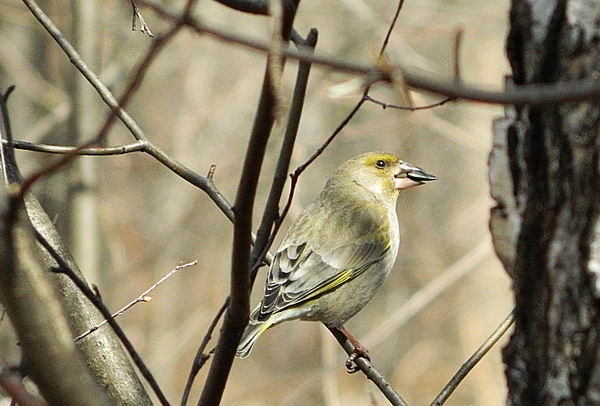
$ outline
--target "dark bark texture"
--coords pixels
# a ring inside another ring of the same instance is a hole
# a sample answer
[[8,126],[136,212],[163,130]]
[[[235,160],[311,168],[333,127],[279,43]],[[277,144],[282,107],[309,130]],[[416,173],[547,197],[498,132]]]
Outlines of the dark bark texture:
[[[600,171],[599,162],[600,140],[600,105],[598,99],[584,102],[542,107],[507,107],[505,118],[496,121],[493,148],[490,158],[490,178],[492,194],[495,201],[490,224],[497,253],[509,273],[513,276],[516,307],[515,331],[504,352],[509,393],[508,403],[514,405],[600,405],[600,278]],[[548,0],[513,0],[510,18],[511,27],[507,42],[507,51],[513,74],[508,86],[598,78],[600,73],[600,2],[589,0],[572,1]]]

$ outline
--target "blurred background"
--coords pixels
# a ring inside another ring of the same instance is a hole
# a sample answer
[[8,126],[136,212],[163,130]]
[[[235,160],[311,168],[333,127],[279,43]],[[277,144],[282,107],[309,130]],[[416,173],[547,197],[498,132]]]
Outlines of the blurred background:
[[[503,114],[502,107],[460,102],[422,111],[406,112],[366,104],[322,156],[302,176],[284,229],[317,194],[332,171],[344,160],[371,149],[390,151],[438,176],[438,181],[402,194],[398,206],[402,242],[396,266],[378,296],[346,326],[369,348],[374,363],[411,405],[428,404],[469,356],[507,315],[512,306],[510,283],[491,248],[487,223],[490,203],[487,181],[487,163],[493,119]],[[132,300],[176,265],[196,259],[199,265],[180,271],[152,293],[152,302],[135,306],[118,319],[174,404],[179,401],[197,346],[228,292],[232,226],[205,194],[171,173],[151,157],[138,153],[111,157],[82,157],[67,170],[40,183],[35,191],[70,246],[87,279],[98,286],[106,303],[114,311]],[[211,164],[216,164],[215,183],[229,200],[233,202],[260,89],[265,60],[263,54],[184,30],[159,56],[127,109],[153,142],[200,174],[206,174]],[[14,0],[0,0],[0,86],[17,85],[9,103],[15,139],[64,145],[77,145],[95,134],[108,110],[21,2]],[[386,404],[386,400],[362,374],[347,375],[344,365],[345,354],[325,328],[317,323],[293,322],[272,329],[260,339],[250,358],[235,362],[223,401],[224,405],[351,405]],[[508,70],[504,51],[509,1],[480,2],[473,0],[407,0],[387,48],[390,61],[437,77],[452,78],[454,34],[458,26],[464,29],[461,63],[464,81],[499,89]],[[139,59],[151,43],[147,35],[131,31],[131,7],[128,0],[45,0],[38,2],[114,93],[120,95]],[[312,26],[319,30],[318,53],[364,63],[373,63],[395,10],[396,2],[377,0],[302,1],[294,27],[304,36]],[[331,99],[327,90],[353,77],[313,67],[292,166],[303,163],[351,110],[359,96]],[[472,372],[446,404],[491,406],[504,404],[505,386],[500,350],[504,339]],[[268,39],[267,18],[242,14],[210,1],[200,0],[195,15],[217,26],[251,38]],[[281,124],[270,139],[256,204],[256,225],[267,196],[282,138]],[[16,363],[20,354],[8,320],[0,322],[0,356]],[[54,155],[20,151],[18,161],[25,174],[56,159]],[[405,306],[421,288],[447,281],[437,296],[418,296],[431,301],[416,313]],[[121,123],[114,125],[106,145],[123,145],[134,141]],[[370,95],[388,103],[401,103],[397,92],[378,84]],[[148,9],[141,10],[154,33],[163,33],[169,27]],[[291,60],[286,67],[284,89],[291,96],[297,64]],[[253,291],[253,305],[260,299],[265,272],[262,268]],[[439,97],[413,91],[416,105],[438,101]],[[197,378],[191,400],[194,405],[208,369],[206,365]],[[182,1],[164,1],[164,6],[181,7]]]

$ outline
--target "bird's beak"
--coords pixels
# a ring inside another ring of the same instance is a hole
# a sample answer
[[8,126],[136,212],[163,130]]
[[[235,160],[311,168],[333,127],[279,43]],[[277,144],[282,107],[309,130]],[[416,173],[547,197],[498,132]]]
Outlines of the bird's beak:
[[395,175],[395,185],[396,189],[401,190],[405,190],[415,186],[422,185],[424,182],[436,180],[438,178],[435,176],[427,173],[420,168],[404,162],[400,166],[400,172]]

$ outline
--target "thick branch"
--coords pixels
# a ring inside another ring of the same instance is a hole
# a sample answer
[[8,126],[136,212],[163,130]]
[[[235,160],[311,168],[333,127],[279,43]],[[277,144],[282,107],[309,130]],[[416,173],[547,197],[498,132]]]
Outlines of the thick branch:
[[[403,75],[408,85],[414,88],[454,98],[493,104],[538,105],[546,105],[555,104],[567,101],[578,101],[600,97],[600,83],[596,80],[576,80],[554,84],[530,84],[503,91],[497,91],[487,90],[459,82],[430,77],[395,66],[392,70],[399,70]],[[390,72],[382,71],[378,66],[357,63],[327,56],[314,55],[307,51],[287,49],[282,51],[283,55],[291,59],[309,61],[316,65],[355,75],[371,75],[383,81],[389,81],[392,76]],[[263,41],[249,39],[244,35],[238,35],[190,17],[186,20],[186,24],[200,35],[208,34],[220,40],[236,44],[263,52],[268,52],[270,46]],[[169,20],[174,20],[178,18],[178,14],[148,0],[139,0],[140,4],[150,8],[162,17]]]
[[[98,380],[114,400],[124,405],[141,405],[150,404],[150,400],[115,335],[111,331],[107,330],[90,339],[82,340],[78,345]],[[48,278],[60,294],[71,329],[76,334],[87,329],[92,325],[101,321],[101,316],[84,297],[81,291],[62,275],[50,275],[50,270],[58,265],[54,257],[46,250],[40,249],[38,254],[48,274]],[[83,276],[69,253],[51,221],[35,197],[30,193],[25,196],[24,204],[27,215],[37,234],[43,237],[53,247],[55,252],[61,256],[63,262],[73,273],[83,280]],[[5,182],[10,185],[18,184],[21,178],[14,156],[14,150],[3,142],[2,147],[2,168],[5,178]],[[0,118],[1,131],[0,138],[7,141],[12,140],[9,117],[6,102],[6,95],[1,95],[0,105],[2,114]]]
[[27,372],[37,385],[44,397],[50,404],[63,405],[112,405],[107,395],[94,380],[87,367],[81,358],[75,346],[64,312],[58,299],[59,295],[49,280],[51,275],[41,261],[30,227],[25,225],[24,214],[19,203],[13,200],[8,204],[6,188],[2,182],[0,200],[0,211],[2,218],[0,229],[2,240],[0,247],[0,261],[2,268],[0,275],[0,298],[7,311],[19,339]]
[[[225,317],[215,355],[199,402],[200,406],[219,405],[242,332],[248,321],[249,315],[250,255],[253,209],[257,185],[264,157],[266,145],[274,122],[276,99],[273,82],[277,78],[272,78],[269,66],[269,60],[266,67],[261,95],[248,147],[234,207],[235,214],[232,259],[230,297],[230,304]],[[289,38],[298,3],[296,1],[292,8],[285,7],[283,20],[282,37],[286,42]]]

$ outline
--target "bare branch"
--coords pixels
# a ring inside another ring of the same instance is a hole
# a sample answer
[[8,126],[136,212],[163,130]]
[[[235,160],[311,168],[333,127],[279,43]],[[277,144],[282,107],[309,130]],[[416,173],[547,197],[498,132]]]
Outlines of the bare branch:
[[[207,177],[203,177],[192,170],[180,162],[168,155],[145,137],[145,139],[128,145],[100,148],[102,147],[84,148],[76,152],[74,151],[81,147],[69,146],[62,146],[34,143],[23,141],[14,141],[14,147],[19,149],[49,153],[62,154],[76,154],[81,155],[104,156],[120,155],[138,151],[147,153],[184,180],[204,191],[224,214],[233,222],[233,209],[231,205],[221,193],[213,182],[212,175],[216,166],[211,165]],[[268,265],[272,259],[272,255],[268,252],[264,260]],[[256,238],[252,235],[253,240]]]
[[[116,336],[111,333],[98,335],[95,340],[82,342],[78,347],[86,359],[95,361],[89,364],[98,381],[102,383],[113,399],[118,400],[125,404],[130,401],[141,405],[150,404],[150,400],[121,347]],[[62,264],[76,276],[83,278],[77,266],[66,249],[53,224],[35,197],[30,192],[21,201],[20,194],[15,191],[12,201],[15,206],[5,223],[14,222],[20,205],[24,204],[27,216],[32,224],[37,237],[41,236],[53,250],[53,257],[45,250],[37,250],[46,272],[56,266],[55,256],[59,256]],[[60,293],[63,303],[73,311],[67,313],[69,326],[76,331],[86,327],[99,316],[95,309],[87,303],[83,297],[83,293],[65,278],[57,277],[48,279]],[[5,183],[11,188],[18,190],[21,175],[16,164],[14,150],[10,144],[12,137],[6,99],[10,89],[0,98],[0,110],[3,116],[0,118],[1,138],[8,143],[2,143],[1,154]],[[38,342],[35,347],[36,353],[44,347]],[[32,317],[29,313],[26,318]]]
[[6,309],[19,339],[23,354],[27,361],[27,371],[37,385],[44,397],[50,404],[71,405],[112,405],[109,397],[94,380],[88,368],[70,338],[70,330],[56,291],[40,258],[31,231],[31,226],[26,222],[19,196],[14,193],[9,197],[6,185],[2,182],[0,188],[1,193],[0,210],[3,220],[0,224],[2,239],[0,246],[0,260],[3,269],[0,273],[0,299]]
[[23,0],[37,20],[39,21],[65,53],[71,62],[81,73],[96,90],[106,104],[112,109],[117,111],[117,115],[137,140],[145,140],[145,135],[137,123],[124,110],[119,108],[119,103],[106,85],[100,81],[98,77],[87,65],[75,49],[56,26],[37,4],[34,0]]
[[[64,146],[36,143],[25,141],[14,141],[12,146],[16,149],[55,154],[71,154],[95,156],[121,155],[133,152],[143,152],[145,149],[145,141],[139,141],[131,144],[109,147],[100,147],[82,148],[74,146]],[[4,144],[8,142],[3,139]]]
[[[270,191],[257,235],[256,241],[251,260],[252,267],[251,274],[251,285],[253,284],[257,271],[269,249],[280,227],[287,210],[285,210],[283,215],[279,217],[279,204],[285,183],[302,112],[311,65],[309,62],[301,61],[299,65],[293,97],[286,130]],[[318,39],[318,31],[313,28],[308,35],[306,40],[296,37],[296,41],[302,41],[302,44],[314,49]]]
[[199,371],[210,357],[210,353],[205,353],[205,350],[219,321],[229,306],[230,301],[230,297],[228,296],[219,310],[213,319],[198,349],[194,359],[193,364],[184,389],[181,402],[181,406],[186,406],[193,383]]
[[404,4],[404,0],[399,0],[394,16],[391,23],[390,24],[387,31],[378,56],[381,57],[384,53],[389,43],[390,38],[393,31],[399,18],[400,12]]
[[135,2],[135,0],[131,0],[132,10],[132,31],[136,31],[137,27],[137,20],[140,24],[140,33],[148,33],[146,34],[153,39],[154,35],[151,31],[145,20],[139,11],[139,9]]
[[455,100],[455,98],[448,97],[441,100],[441,101],[426,105],[422,106],[403,106],[392,104],[386,103],[378,100],[369,95],[365,95],[364,97],[366,100],[382,107],[384,110],[388,108],[401,110],[414,111],[425,110],[430,109],[441,106],[451,101]]
[[73,283],[100,312],[117,335],[138,368],[153,390],[160,402],[164,406],[170,406],[166,398],[156,380],[139,355],[137,351],[124,332],[112,317],[111,313],[103,303],[99,296],[76,274],[72,270],[46,238],[35,230],[37,240],[48,252],[59,265],[53,270],[57,273],[65,274]]
[[[235,210],[230,293],[231,303],[227,310],[213,361],[198,404],[202,406],[218,405],[222,397],[238,344],[243,330],[248,322],[249,314],[250,274],[250,254],[252,227],[252,217],[257,185],[265,153],[266,146],[274,122],[276,101],[273,83],[274,78],[270,76],[269,61],[267,62],[260,99],[244,162],[241,179],[238,187],[235,204]],[[281,35],[284,41],[288,42],[299,0],[295,0],[292,6],[285,4]]]
[[[389,383],[385,378],[378,370],[374,368],[370,361],[363,357],[359,357],[354,361],[357,367],[364,373],[367,378],[373,382],[390,402],[392,405],[403,406],[409,406]],[[354,353],[354,347],[343,333],[337,329],[329,329],[330,331],[335,337],[349,356]]]
[[476,351],[461,367],[430,405],[431,406],[439,406],[443,405],[453,392],[472,369],[488,352],[506,332],[514,322],[514,309],[480,347]]
[[[280,156],[269,196],[262,219],[262,223],[257,234],[261,236],[261,230],[269,238],[265,245],[263,236],[261,241],[257,235],[255,239],[255,247],[264,246],[257,259],[254,254],[259,251],[256,247],[250,263],[254,265],[251,270],[251,283],[253,283],[258,267],[266,260],[269,265],[273,258],[268,250],[281,224],[282,216],[278,217],[277,208],[284,184],[299,123],[311,63],[302,62],[299,68],[297,80],[289,115],[289,119]],[[181,405],[185,406],[195,377],[200,369],[209,357],[203,353],[203,349],[211,335],[216,323],[229,305],[230,297],[228,297],[210,326],[197,353],[184,392]],[[291,32],[296,44],[300,43],[315,46],[318,33],[313,28],[306,41],[296,32]],[[207,177],[211,180],[216,166],[212,165]],[[277,216],[276,226],[271,233],[272,223]]]
[[[136,304],[148,302],[151,300],[150,293],[163,283],[180,270],[197,264],[197,260],[196,260],[177,266],[143,292],[135,299],[111,315],[111,319],[114,319],[125,312]],[[77,341],[97,330],[102,326],[109,322],[107,318],[101,322],[93,326],[85,332],[74,338]]]
[[[600,83],[595,80],[582,80],[548,84],[524,85],[502,91],[496,91],[488,90],[477,87],[431,77],[404,69],[398,68],[402,71],[409,86],[436,94],[478,102],[492,104],[537,105],[548,105],[571,101],[580,101],[600,96]],[[378,75],[381,81],[387,81],[391,80],[377,66],[362,64],[331,57],[312,55],[307,51],[287,49],[283,51],[283,55],[292,59],[308,61],[320,66],[355,75]],[[251,40],[244,36],[227,31],[190,17],[186,20],[186,24],[200,35],[208,34],[220,40],[236,44],[263,52],[268,52],[270,46],[263,41]],[[159,5],[147,0],[139,0],[140,4],[150,8],[162,17],[169,20],[175,20],[178,16]]]
[[[183,164],[170,157],[158,147],[150,142],[147,136],[134,119],[124,110],[109,89],[85,63],[77,52],[60,31],[33,0],[24,0],[34,15],[55,40],[73,64],[96,90],[102,99],[111,109],[128,129],[137,141],[144,142],[144,150],[176,174],[205,192],[229,219],[233,220],[232,206],[223,196],[211,180],[200,176]],[[175,20],[180,21],[178,16]],[[87,148],[78,147],[83,150]]]
[[[120,100],[110,112],[102,127],[93,139],[79,147],[71,153],[65,155],[56,162],[32,174],[21,183],[21,195],[25,195],[30,188],[37,180],[54,172],[69,162],[77,155],[78,149],[82,149],[90,147],[98,143],[103,140],[117,117],[120,110],[126,105],[140,85],[146,71],[166,44],[180,31],[184,24],[183,22],[194,4],[194,0],[189,0],[183,14],[166,34],[162,36],[154,42],[137,68],[124,93]],[[70,60],[76,65],[86,66],[72,46],[64,37],[34,0],[23,0],[24,2],[38,20],[55,39],[65,51],[68,49],[79,58],[78,61]],[[87,71],[91,72],[88,68]]]

